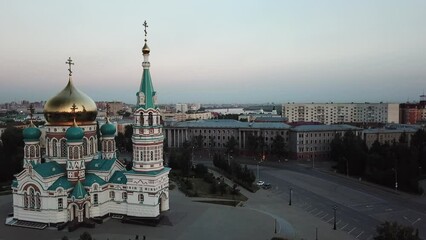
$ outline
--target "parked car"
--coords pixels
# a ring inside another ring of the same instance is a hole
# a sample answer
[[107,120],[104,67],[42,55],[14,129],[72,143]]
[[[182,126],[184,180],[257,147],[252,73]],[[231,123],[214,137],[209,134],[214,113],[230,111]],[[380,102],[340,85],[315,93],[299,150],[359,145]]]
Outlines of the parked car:
[[270,189],[271,188],[271,184],[269,183],[264,183],[262,186],[263,189]]
[[262,186],[264,183],[265,182],[260,180],[256,183],[258,186]]

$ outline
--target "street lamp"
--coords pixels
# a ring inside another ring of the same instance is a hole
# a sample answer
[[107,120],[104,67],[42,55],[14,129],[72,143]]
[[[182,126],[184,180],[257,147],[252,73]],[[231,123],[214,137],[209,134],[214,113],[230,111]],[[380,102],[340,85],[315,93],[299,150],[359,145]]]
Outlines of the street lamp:
[[393,167],[394,172],[395,184],[395,191],[399,190],[398,189],[398,180],[397,171],[396,164],[394,169]]
[[292,196],[293,190],[290,186],[289,193],[289,204],[291,207],[292,203]]
[[336,214],[337,206],[335,205],[333,206],[334,216],[334,221],[333,230],[336,230]]

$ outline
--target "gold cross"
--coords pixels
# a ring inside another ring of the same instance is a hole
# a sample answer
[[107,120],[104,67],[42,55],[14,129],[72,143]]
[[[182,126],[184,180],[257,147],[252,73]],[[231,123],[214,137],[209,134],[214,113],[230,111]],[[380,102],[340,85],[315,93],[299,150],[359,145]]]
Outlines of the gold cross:
[[143,25],[144,27],[145,39],[145,43],[147,41],[146,38],[147,34],[147,30],[146,30],[148,26],[146,21],[145,20]]
[[72,61],[71,57],[70,56],[69,58],[65,63],[69,65],[68,72],[69,70],[69,76],[72,76],[72,72],[71,65],[75,65],[74,64]]

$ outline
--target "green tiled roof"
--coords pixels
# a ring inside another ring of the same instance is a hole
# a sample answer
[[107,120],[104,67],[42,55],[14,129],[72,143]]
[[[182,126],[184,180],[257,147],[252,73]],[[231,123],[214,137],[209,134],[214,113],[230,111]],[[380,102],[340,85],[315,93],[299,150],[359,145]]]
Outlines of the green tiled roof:
[[112,167],[115,162],[116,159],[114,158],[112,159],[94,159],[87,164],[86,169],[90,171],[90,170],[99,171],[109,171]]
[[83,183],[84,186],[89,187],[93,185],[95,183],[99,183],[97,184],[102,185],[106,184],[106,181],[105,181],[95,174],[91,173],[86,173],[84,182]]
[[162,173],[167,172],[171,170],[171,168],[165,167],[164,168],[160,170],[150,171],[135,171],[133,170],[127,171],[124,173],[133,174],[144,175],[148,175],[153,176],[158,175]]
[[78,181],[73,190],[71,194],[71,197],[74,197],[76,199],[84,199],[88,194],[83,185],[80,181]]
[[48,162],[40,164],[34,165],[34,170],[43,177],[45,178],[60,174],[64,174],[65,173],[65,169],[55,161],[51,161],[53,162]]
[[140,87],[140,89],[139,91],[144,93],[145,97],[145,104],[142,104],[138,103],[140,108],[141,107],[145,109],[154,108],[155,108],[154,100],[155,92],[152,83],[149,69],[144,69]]
[[127,178],[124,174],[125,171],[115,171],[115,172],[112,176],[109,181],[110,183],[121,184],[126,184],[127,182]]
[[60,187],[64,188],[64,190],[67,190],[73,187],[71,183],[68,180],[66,176],[63,176],[59,178],[47,189],[53,191]]

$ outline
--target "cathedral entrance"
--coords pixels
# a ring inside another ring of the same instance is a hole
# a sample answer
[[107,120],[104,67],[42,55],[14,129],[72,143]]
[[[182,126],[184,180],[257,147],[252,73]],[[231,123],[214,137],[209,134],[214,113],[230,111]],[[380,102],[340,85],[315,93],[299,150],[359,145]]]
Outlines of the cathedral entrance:
[[167,197],[165,193],[164,192],[160,195],[159,202],[159,209],[160,213],[164,211],[168,210],[167,201]]

